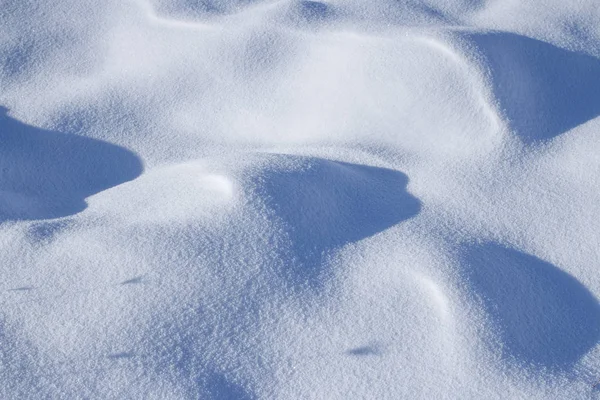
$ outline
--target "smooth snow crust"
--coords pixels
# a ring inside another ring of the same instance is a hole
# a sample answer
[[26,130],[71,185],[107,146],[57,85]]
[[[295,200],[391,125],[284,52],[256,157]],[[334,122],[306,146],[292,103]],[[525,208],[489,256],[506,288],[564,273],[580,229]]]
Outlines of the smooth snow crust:
[[43,0],[3,0],[0,9],[0,399],[584,399],[600,397],[600,276],[600,117],[600,9],[596,0],[563,1],[471,0],[334,0],[325,2],[280,0]]

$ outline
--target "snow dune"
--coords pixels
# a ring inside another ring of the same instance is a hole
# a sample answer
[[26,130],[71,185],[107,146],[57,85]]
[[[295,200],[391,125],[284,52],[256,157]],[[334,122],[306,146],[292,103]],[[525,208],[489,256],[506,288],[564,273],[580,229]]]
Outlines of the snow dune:
[[362,1],[220,0],[36,1],[6,0],[0,4],[0,249],[0,398],[187,399],[584,399],[600,397],[600,297],[598,216],[600,212],[600,10],[595,1],[397,0]]

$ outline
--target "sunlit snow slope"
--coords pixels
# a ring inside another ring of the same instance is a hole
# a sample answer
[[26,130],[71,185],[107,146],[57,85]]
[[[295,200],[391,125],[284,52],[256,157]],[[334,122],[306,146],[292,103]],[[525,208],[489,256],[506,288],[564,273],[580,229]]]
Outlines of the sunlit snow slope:
[[597,0],[325,0],[2,0],[0,8],[0,399],[600,399],[600,9]]

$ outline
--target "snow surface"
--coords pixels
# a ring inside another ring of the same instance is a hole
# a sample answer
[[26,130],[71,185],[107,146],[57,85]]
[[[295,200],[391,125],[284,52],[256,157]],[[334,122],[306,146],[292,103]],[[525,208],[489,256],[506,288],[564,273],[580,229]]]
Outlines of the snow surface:
[[2,0],[0,12],[0,399],[600,399],[600,228],[600,9],[597,0],[331,0],[326,2],[286,0]]

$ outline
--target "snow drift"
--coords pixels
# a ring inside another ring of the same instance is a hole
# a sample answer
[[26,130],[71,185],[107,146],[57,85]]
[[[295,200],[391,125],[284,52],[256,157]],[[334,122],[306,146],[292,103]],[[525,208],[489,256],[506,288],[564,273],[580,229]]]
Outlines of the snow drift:
[[0,398],[263,399],[430,398],[443,399],[581,399],[600,396],[600,291],[597,217],[600,212],[600,28],[597,2],[432,0],[320,1],[221,0],[37,1],[7,0],[0,4],[0,303]]

